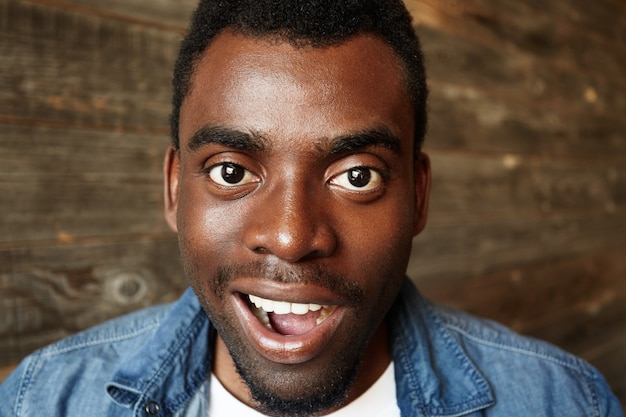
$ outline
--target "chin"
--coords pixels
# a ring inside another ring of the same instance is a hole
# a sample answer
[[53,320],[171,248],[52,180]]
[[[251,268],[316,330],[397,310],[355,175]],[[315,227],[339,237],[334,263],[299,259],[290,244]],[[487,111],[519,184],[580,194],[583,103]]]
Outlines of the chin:
[[357,376],[363,354],[370,338],[363,335],[363,329],[342,332],[340,340],[333,340],[322,354],[306,362],[295,364],[276,363],[262,356],[247,342],[244,332],[238,330],[230,321],[218,316],[213,319],[218,331],[226,346],[240,376],[247,386],[256,409],[265,414],[272,416],[312,416],[326,413],[345,403],[350,389]]
[[309,416],[321,414],[340,406],[346,401],[349,390],[356,377],[360,361],[360,356],[350,359],[342,355],[335,356],[331,362],[321,365],[314,361],[310,363],[294,365],[279,365],[280,370],[268,369],[262,365],[262,361],[257,361],[233,349],[231,353],[239,374],[250,390],[251,396],[260,412],[273,416]]

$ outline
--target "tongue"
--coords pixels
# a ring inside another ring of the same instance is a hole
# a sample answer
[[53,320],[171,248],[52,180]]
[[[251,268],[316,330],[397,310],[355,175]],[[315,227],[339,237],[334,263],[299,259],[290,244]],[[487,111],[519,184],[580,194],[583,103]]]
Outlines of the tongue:
[[268,313],[269,321],[273,329],[278,333],[284,335],[300,335],[305,334],[317,326],[316,321],[320,314],[320,311],[314,312],[311,311],[305,315],[287,314],[282,314]]

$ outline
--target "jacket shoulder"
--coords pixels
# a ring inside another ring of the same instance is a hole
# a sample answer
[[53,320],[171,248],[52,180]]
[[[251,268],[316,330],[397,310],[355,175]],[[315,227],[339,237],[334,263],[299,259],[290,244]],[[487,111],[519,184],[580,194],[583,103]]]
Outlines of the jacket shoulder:
[[[80,401],[79,407],[73,404],[71,409],[96,410],[104,397],[105,384],[120,364],[137,350],[153,333],[171,308],[170,304],[143,309],[109,321],[61,340],[37,351],[25,358],[12,374],[0,386],[0,416],[55,415],[49,404]],[[80,395],[76,395],[77,391],[82,391]]]
[[585,361],[547,342],[531,337],[522,335],[495,321],[479,317],[454,309],[430,303],[430,306],[442,322],[446,329],[455,335],[456,339],[464,341],[466,345],[478,345],[486,349],[500,350],[509,355],[519,355],[530,360],[535,360],[552,362],[581,373],[590,373],[590,367]]
[[171,308],[173,304],[164,304],[139,310],[102,323],[91,328],[68,337],[41,349],[33,354],[42,357],[48,357],[76,352],[77,355],[98,355],[102,349],[109,350],[111,345],[141,343],[152,331],[158,327]]
[[541,415],[545,410],[558,408],[560,412],[550,415],[562,415],[575,416],[580,415],[581,410],[585,410],[584,415],[622,417],[623,413],[619,403],[611,391],[604,377],[589,363],[549,343],[527,336],[523,336],[496,322],[430,303],[430,307],[446,329],[492,386],[496,399],[495,409],[501,411],[504,406],[510,411],[512,406],[523,412],[518,415]]

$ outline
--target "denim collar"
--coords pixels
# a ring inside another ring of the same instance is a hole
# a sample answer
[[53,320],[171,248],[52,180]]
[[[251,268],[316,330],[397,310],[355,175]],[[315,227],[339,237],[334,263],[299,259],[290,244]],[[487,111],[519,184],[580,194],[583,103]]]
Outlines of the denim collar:
[[406,279],[399,297],[387,317],[390,330],[392,353],[394,359],[398,402],[402,416],[422,416],[426,417],[463,416],[494,405],[494,396],[487,381],[466,354],[427,300],[422,297],[410,280]]
[[189,287],[158,328],[135,354],[122,364],[106,387],[108,395],[118,404],[127,408],[132,408],[135,416],[156,415],[172,415],[198,390],[210,374],[213,356],[213,349],[216,333],[193,291]]
[[[487,382],[460,347],[438,315],[420,295],[410,280],[406,278],[400,295],[388,315],[393,358],[395,366],[398,404],[403,417],[424,417],[463,416],[494,404],[494,396]],[[191,289],[188,289],[156,330],[138,351],[122,364],[106,387],[109,395],[118,405],[133,409],[133,416],[160,415],[172,415],[188,401],[206,381],[211,369],[216,332]]]

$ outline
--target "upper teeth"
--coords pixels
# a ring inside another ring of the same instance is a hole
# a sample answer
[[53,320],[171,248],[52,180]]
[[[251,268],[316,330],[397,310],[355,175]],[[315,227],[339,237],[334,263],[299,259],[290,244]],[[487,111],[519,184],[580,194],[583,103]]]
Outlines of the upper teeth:
[[281,301],[277,301],[266,299],[253,295],[249,295],[250,301],[258,308],[260,308],[266,312],[273,312],[276,314],[287,314],[291,313],[299,315],[307,314],[310,311],[317,311],[321,309],[323,305],[315,304],[309,304],[293,303]]

